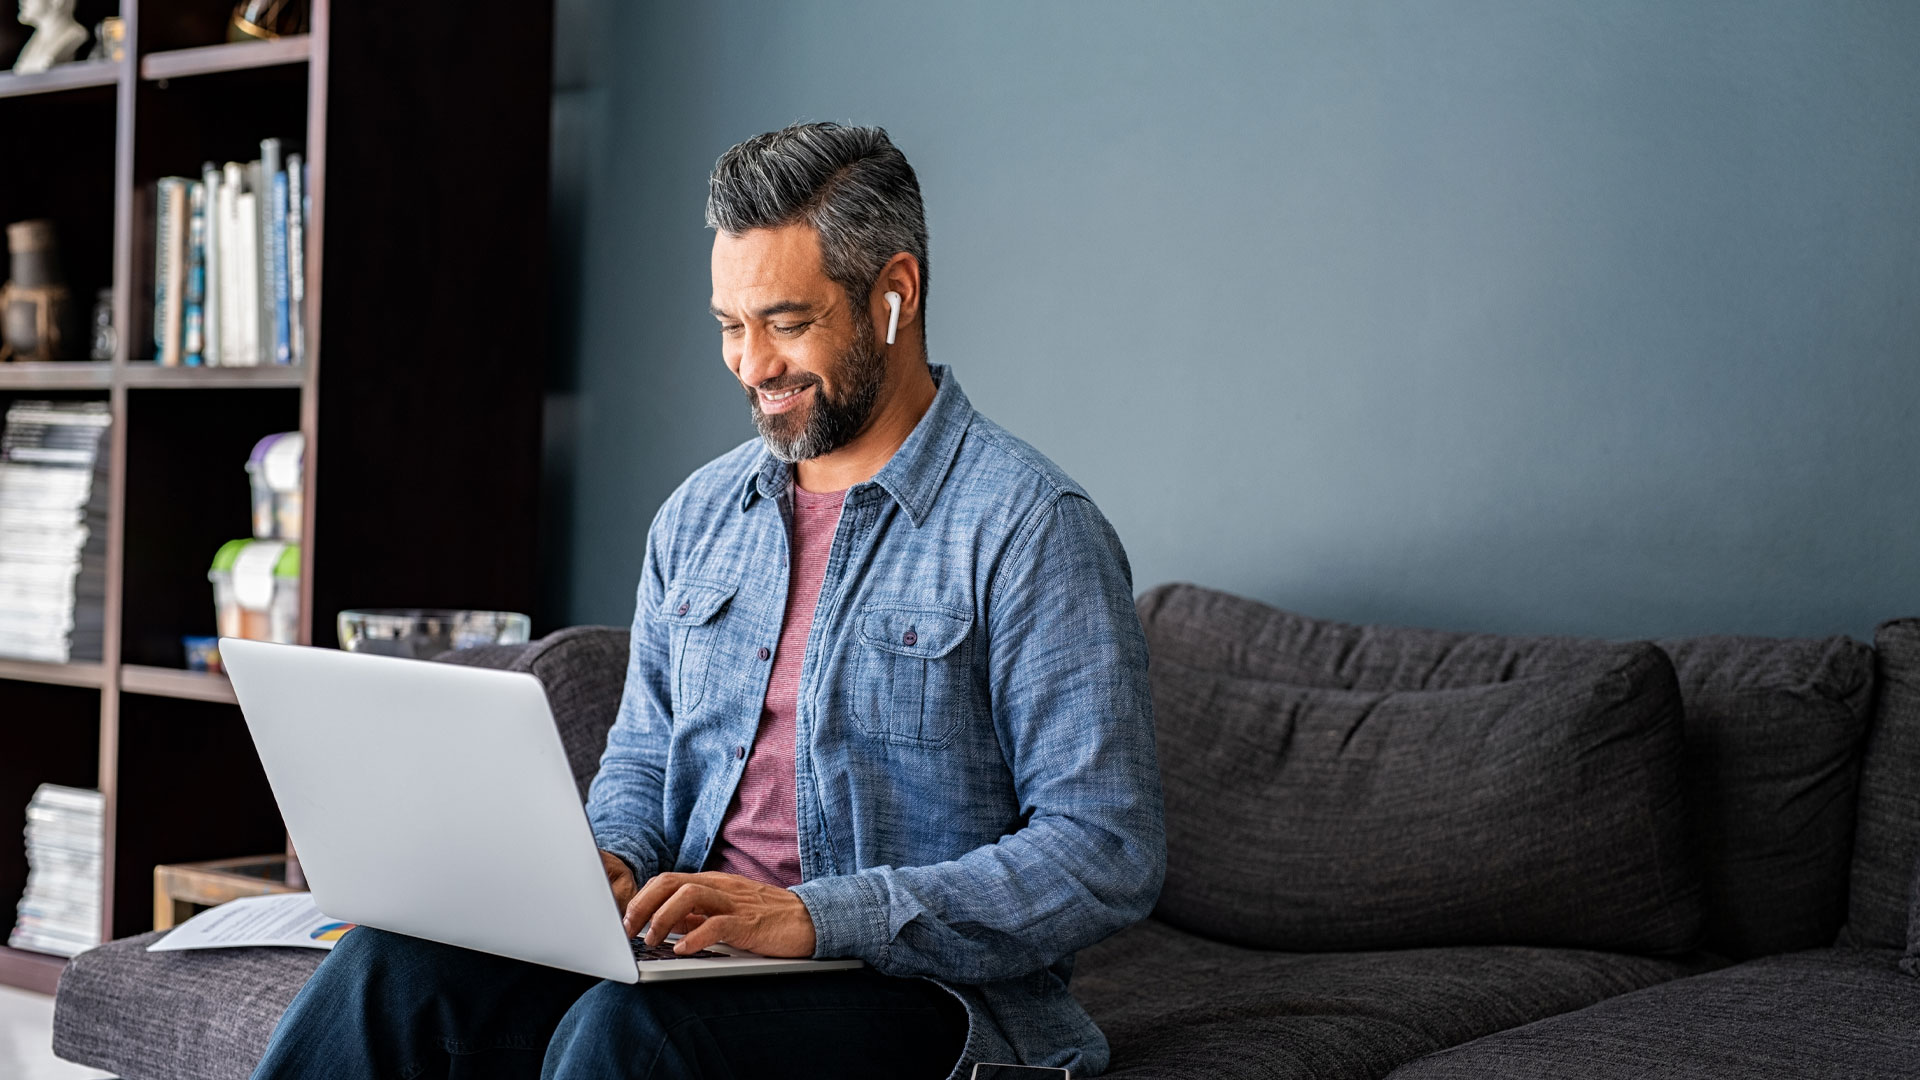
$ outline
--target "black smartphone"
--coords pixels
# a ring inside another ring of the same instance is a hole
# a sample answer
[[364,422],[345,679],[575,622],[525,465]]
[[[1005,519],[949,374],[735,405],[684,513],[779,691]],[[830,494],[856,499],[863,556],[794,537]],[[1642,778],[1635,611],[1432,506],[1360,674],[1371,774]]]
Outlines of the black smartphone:
[[975,1065],[970,1080],[1070,1080],[1069,1071],[1064,1068],[1000,1064],[982,1062]]

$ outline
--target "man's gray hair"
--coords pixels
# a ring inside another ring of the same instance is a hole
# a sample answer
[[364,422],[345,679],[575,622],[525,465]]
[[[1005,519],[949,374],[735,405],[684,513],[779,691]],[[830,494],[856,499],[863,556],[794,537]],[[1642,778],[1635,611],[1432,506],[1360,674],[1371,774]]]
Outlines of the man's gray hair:
[[830,122],[798,124],[750,138],[723,153],[712,172],[705,224],[736,236],[753,229],[805,223],[818,233],[826,275],[845,289],[852,304],[861,307],[885,263],[900,251],[913,255],[919,263],[923,314],[929,273],[927,232],[921,194],[914,170],[880,127],[848,127]]

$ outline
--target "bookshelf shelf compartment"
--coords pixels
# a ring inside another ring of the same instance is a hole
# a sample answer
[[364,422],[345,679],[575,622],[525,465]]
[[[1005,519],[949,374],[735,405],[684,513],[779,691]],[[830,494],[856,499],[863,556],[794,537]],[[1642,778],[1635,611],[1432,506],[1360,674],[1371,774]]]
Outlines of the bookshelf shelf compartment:
[[106,361],[58,362],[24,362],[0,363],[0,390],[27,389],[104,389],[111,384],[111,365]]
[[142,59],[141,74],[143,80],[151,81],[303,63],[309,60],[311,48],[309,35],[301,34],[268,41],[219,44],[151,53]]
[[238,703],[230,682],[224,674],[141,665],[124,665],[121,670],[121,687],[123,691],[161,697],[231,704]]
[[81,61],[56,66],[45,72],[24,75],[0,72],[0,98],[7,98],[56,93],[71,90],[111,86],[117,83],[125,66],[124,61],[97,62]]
[[179,389],[265,387],[296,388],[303,386],[305,378],[305,367],[288,365],[274,365],[246,367],[165,366],[150,362],[135,362],[126,366],[125,382],[130,387]]
[[96,688],[104,686],[106,670],[98,661],[75,661],[67,663],[58,663],[0,658],[0,679],[55,685]]

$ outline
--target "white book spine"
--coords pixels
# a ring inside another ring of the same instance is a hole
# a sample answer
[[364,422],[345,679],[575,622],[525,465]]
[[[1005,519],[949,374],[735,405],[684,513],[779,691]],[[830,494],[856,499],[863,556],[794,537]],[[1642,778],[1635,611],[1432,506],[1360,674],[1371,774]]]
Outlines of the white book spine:
[[257,366],[260,362],[259,283],[257,269],[261,262],[258,238],[257,194],[250,191],[239,194],[237,201],[236,265],[241,268],[238,285],[238,345],[239,363],[244,366]]
[[223,365],[244,366],[247,362],[240,349],[241,305],[241,285],[246,264],[240,257],[240,214],[238,201],[243,189],[241,165],[230,162],[224,166],[221,186],[222,218],[220,230],[222,273],[220,280],[221,352]]

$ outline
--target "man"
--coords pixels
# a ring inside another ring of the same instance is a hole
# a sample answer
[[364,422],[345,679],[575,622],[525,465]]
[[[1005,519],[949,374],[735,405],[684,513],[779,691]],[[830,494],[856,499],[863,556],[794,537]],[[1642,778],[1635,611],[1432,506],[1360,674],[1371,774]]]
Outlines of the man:
[[759,136],[728,150],[710,178],[713,298],[726,364],[745,389],[760,436],[699,470],[661,508],[649,532],[623,700],[587,808],[628,932],[690,952],[717,941],[771,956],[861,958],[862,970],[623,985],[362,928],[345,938],[288,1011],[256,1076],[531,1075],[566,1077],[960,1077],[977,1060],[1064,1066],[1083,1076],[1105,1068],[1107,1043],[1067,990],[1074,952],[1145,916],[1158,894],[1165,854],[1144,647],[1122,546],[1085,494],[1043,456],[973,411],[951,371],[926,363],[927,240],[916,176],[882,130],[810,123]]

